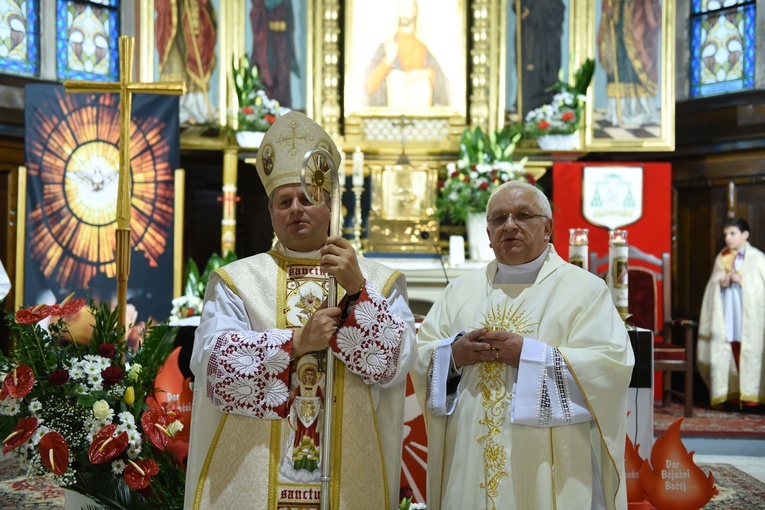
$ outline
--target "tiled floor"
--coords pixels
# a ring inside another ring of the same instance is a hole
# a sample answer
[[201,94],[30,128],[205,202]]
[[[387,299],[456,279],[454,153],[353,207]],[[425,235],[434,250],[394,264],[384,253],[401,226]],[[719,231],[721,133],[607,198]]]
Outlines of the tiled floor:
[[694,461],[698,464],[710,464],[721,463],[730,464],[745,472],[751,476],[765,483],[765,457],[732,456],[724,455],[694,455]]

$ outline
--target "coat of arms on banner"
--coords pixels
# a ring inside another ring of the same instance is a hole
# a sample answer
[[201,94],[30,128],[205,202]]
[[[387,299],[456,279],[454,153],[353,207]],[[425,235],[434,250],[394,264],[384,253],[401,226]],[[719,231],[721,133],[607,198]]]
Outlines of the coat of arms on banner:
[[583,170],[583,215],[586,220],[595,225],[602,226],[611,230],[631,224],[639,220],[643,212],[643,168],[638,166],[585,166]]

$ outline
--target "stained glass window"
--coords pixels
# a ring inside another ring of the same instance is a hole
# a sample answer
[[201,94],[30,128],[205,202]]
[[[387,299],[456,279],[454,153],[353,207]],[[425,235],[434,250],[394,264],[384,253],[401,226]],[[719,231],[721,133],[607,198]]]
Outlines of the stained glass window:
[[0,72],[29,76],[38,76],[40,67],[39,26],[39,0],[2,0],[0,4]]
[[56,0],[57,6],[57,44],[56,48],[57,76],[60,80],[69,79],[103,81],[117,81],[119,77],[119,51],[118,47],[119,31],[119,0],[82,1],[68,0]]
[[690,23],[690,97],[700,97],[752,89],[754,85],[755,71],[755,19],[756,9],[755,0],[692,0]]

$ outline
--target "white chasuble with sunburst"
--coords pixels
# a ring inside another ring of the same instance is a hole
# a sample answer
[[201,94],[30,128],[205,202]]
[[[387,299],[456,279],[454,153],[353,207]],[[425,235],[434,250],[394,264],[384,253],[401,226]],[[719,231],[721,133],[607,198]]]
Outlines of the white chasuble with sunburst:
[[[443,509],[483,508],[508,510],[534,508],[593,509],[592,502],[605,499],[606,508],[621,508],[622,496],[616,492],[624,489],[623,460],[625,439],[626,393],[634,360],[627,335],[603,281],[561,260],[552,247],[534,285],[493,284],[497,262],[452,282],[421,325],[418,335],[419,356],[412,374],[421,408],[426,409],[428,375],[437,345],[459,333],[488,326],[520,334],[542,349],[533,350],[537,365],[546,369],[519,381],[519,369],[495,361],[463,366],[453,413],[439,417],[425,410],[428,430],[428,506]],[[538,417],[544,415],[545,399],[568,397],[562,382],[556,395],[545,394],[538,378],[562,379],[557,370],[565,365],[593,420],[561,426],[531,426],[514,424],[513,401],[524,387],[541,388],[536,398]],[[592,497],[595,489],[604,493],[604,497]],[[603,473],[603,490],[598,476]]]

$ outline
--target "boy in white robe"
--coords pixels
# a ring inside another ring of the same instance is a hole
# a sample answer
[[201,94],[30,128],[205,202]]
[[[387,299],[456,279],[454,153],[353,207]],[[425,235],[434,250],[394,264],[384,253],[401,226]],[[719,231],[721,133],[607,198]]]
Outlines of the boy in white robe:
[[706,287],[702,302],[698,339],[698,369],[710,392],[711,405],[716,406],[728,402],[741,406],[752,406],[765,403],[765,384],[762,367],[765,342],[765,318],[762,311],[765,300],[765,254],[749,243],[749,225],[744,219],[729,219],[723,224],[726,247],[716,257],[712,273]]

